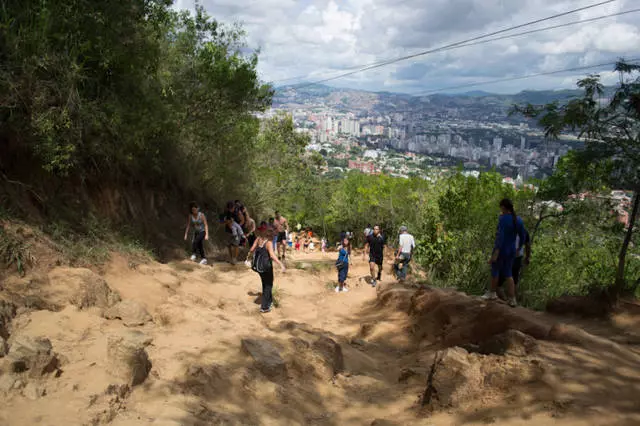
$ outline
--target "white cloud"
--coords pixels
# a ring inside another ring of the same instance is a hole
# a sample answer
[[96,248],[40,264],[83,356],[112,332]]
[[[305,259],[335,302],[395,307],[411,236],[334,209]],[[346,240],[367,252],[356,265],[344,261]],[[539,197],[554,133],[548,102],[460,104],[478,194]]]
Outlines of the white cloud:
[[[360,65],[414,53],[591,4],[592,0],[377,0],[202,0],[200,2],[212,16],[222,22],[242,22],[247,32],[249,46],[261,49],[259,69],[264,80],[275,81],[300,76],[308,78],[284,82],[289,83],[313,81],[351,70]],[[361,73],[331,82],[335,85],[373,90],[423,91],[469,83],[596,64],[614,60],[621,56],[640,57],[640,13],[638,13],[455,50],[428,55],[382,68]],[[586,70],[567,75],[556,75],[487,86],[483,90],[510,91],[532,88],[560,88],[572,86],[580,76],[592,71]],[[638,7],[637,0],[619,0],[610,4],[553,20],[520,31],[600,16]],[[174,7],[193,9],[193,0],[179,0]]]

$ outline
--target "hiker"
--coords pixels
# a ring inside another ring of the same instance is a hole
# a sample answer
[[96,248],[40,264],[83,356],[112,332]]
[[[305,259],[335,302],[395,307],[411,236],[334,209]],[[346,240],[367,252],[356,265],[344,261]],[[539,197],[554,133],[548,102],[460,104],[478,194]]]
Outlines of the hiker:
[[231,215],[234,221],[242,227],[245,223],[245,219],[243,214],[241,211],[240,206],[236,202],[232,201],[228,201],[226,205],[225,210],[221,216],[221,222],[226,225],[226,216]]
[[239,247],[242,240],[245,236],[241,226],[234,220],[233,216],[229,214],[225,218],[225,224],[227,233],[229,233],[228,240],[228,244],[227,242],[230,258],[230,264],[236,265],[239,253]]
[[367,225],[363,232],[365,241],[368,237],[373,231],[371,224],[367,224]]
[[323,254],[326,253],[327,243],[327,241],[325,237],[323,237],[321,241],[321,251]]
[[412,257],[413,252],[415,248],[415,240],[413,236],[409,234],[406,226],[401,226],[399,230],[400,233],[399,238],[398,249],[396,255],[395,267],[397,279],[401,282],[405,280],[407,276],[408,264]]
[[191,227],[193,227],[194,232],[192,242],[192,251],[191,260],[196,261],[198,253],[201,258],[200,264],[205,265],[208,263],[204,249],[204,241],[209,239],[209,231],[206,217],[199,209],[197,203],[191,201],[190,206],[190,213],[188,216],[184,239],[186,242]]
[[[274,223],[276,228],[277,236],[278,250],[278,257],[285,261],[286,248],[287,234],[289,230],[289,225],[287,219],[280,215],[280,213],[276,210]],[[280,251],[283,253],[280,255]]]
[[281,263],[273,249],[271,242],[273,237],[274,231],[264,224],[257,228],[257,238],[250,250],[253,254],[252,269],[260,275],[262,286],[262,301],[260,311],[262,313],[267,313],[271,311],[273,302],[272,292],[274,279],[273,262],[275,262],[280,266],[283,274],[286,270],[285,266]]
[[336,293],[349,291],[346,285],[346,281],[348,273],[349,267],[349,251],[350,241],[346,238],[342,240],[342,244],[339,249],[339,253],[338,258],[336,262],[336,266],[338,271],[338,286],[335,287],[335,291]]
[[300,251],[300,238],[298,237],[296,237],[295,244],[295,249],[296,251]]
[[257,238],[255,234],[256,229],[256,225],[255,220],[247,215],[246,218],[245,227],[243,230],[247,238],[248,246],[249,248],[253,246],[253,244]]
[[277,251],[277,232],[275,232],[276,225],[275,224],[275,218],[270,216],[268,224],[269,229],[275,230],[274,231],[274,235],[272,239],[272,244],[274,252],[275,251]]
[[515,294],[515,285],[513,277],[513,265],[516,255],[516,238],[518,235],[521,241],[525,241],[524,226],[521,218],[516,215],[512,201],[508,199],[502,199],[499,205],[501,212],[498,223],[496,237],[492,255],[488,262],[491,266],[491,287],[483,296],[484,299],[491,300],[497,299],[496,291],[499,283],[500,275],[504,277],[507,287],[507,293],[509,306],[513,307],[517,306]]
[[[375,225],[373,229],[373,233],[369,235],[366,241],[365,248],[363,252],[363,258],[364,260],[368,250],[369,254],[369,262],[371,278],[371,283],[372,287],[376,287],[378,281],[380,281],[383,267],[383,258],[385,243],[385,241],[383,237],[379,226]],[[375,271],[377,265],[377,275]]]
[[[523,265],[525,266],[530,263],[531,251],[531,243],[529,234],[525,227],[524,232],[524,243],[521,244],[519,235],[516,236],[516,248],[517,246],[516,256],[513,263],[512,272],[516,294],[518,289]],[[505,278],[501,275],[499,279],[499,286],[497,290],[497,294],[499,298],[506,300],[506,296],[504,292],[504,286]]]

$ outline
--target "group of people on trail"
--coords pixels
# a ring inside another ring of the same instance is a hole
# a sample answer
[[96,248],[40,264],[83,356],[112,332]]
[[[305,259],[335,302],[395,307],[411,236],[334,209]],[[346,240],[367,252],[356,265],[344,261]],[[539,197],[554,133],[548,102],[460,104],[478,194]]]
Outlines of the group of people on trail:
[[501,284],[506,284],[507,291],[506,298],[509,305],[513,307],[517,306],[516,293],[516,287],[518,283],[522,266],[529,264],[531,253],[531,245],[529,235],[524,226],[523,220],[516,214],[512,201],[504,198],[499,204],[501,212],[498,222],[496,236],[491,258],[488,262],[491,266],[491,278],[490,287],[482,298],[489,300],[494,300],[498,298],[498,289]]
[[[248,244],[249,250],[247,261],[252,254],[251,268],[260,275],[262,286],[262,300],[260,312],[266,313],[271,310],[273,302],[272,293],[274,277],[273,268],[274,262],[285,272],[284,262],[289,240],[289,222],[277,210],[274,217],[260,223],[259,227],[240,200],[228,202],[220,220],[224,225],[228,238],[227,244],[231,263],[237,263],[240,247]],[[510,306],[517,306],[516,291],[522,267],[529,263],[531,254],[531,241],[522,219],[516,215],[512,201],[504,198],[499,204],[501,212],[498,222],[494,246],[489,261],[491,268],[491,284],[483,298],[489,300],[496,300],[502,285],[506,285],[506,299]],[[368,224],[364,231],[365,243],[363,253],[363,260],[368,259],[371,286],[375,288],[382,277],[386,240],[379,225],[372,226]],[[191,260],[196,261],[200,256],[200,263],[206,266],[207,260],[203,242],[209,240],[209,229],[206,216],[194,201],[189,206],[190,210],[184,237],[186,241],[190,231],[193,230]],[[413,257],[416,243],[406,226],[401,226],[394,255],[393,270],[398,281],[402,282],[407,279],[408,266]],[[338,273],[338,285],[334,288],[337,293],[349,291],[346,283],[350,266],[353,234],[344,230],[340,236],[336,266]],[[302,235],[306,248],[311,237],[310,230]],[[323,237],[322,252],[326,250],[326,239]],[[299,249],[300,237],[296,237],[296,249]]]
[[[384,258],[384,252],[386,245],[386,240],[379,225],[372,226],[368,225],[364,232],[365,240],[365,244],[363,252],[363,260],[367,260],[367,254],[370,272],[370,285],[375,288],[382,277]],[[394,254],[394,271],[397,279],[401,282],[406,279],[408,270],[408,265],[412,258],[416,246],[414,237],[408,233],[407,226],[400,226],[399,231],[398,244],[397,249]],[[338,270],[338,286],[334,287],[336,292],[348,292],[346,281],[348,274],[351,251],[351,240],[349,233],[343,232],[338,252],[338,258],[336,262],[336,266]]]

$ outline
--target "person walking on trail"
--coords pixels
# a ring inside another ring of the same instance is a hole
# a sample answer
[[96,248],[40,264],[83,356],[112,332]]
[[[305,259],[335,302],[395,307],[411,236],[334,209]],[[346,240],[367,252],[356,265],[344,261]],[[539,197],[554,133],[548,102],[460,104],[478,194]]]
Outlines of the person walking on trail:
[[260,275],[262,286],[262,298],[260,312],[267,313],[271,311],[273,303],[273,298],[272,293],[274,282],[273,262],[279,265],[283,273],[286,271],[285,266],[281,263],[273,249],[271,242],[273,237],[274,231],[265,225],[261,225],[257,230],[257,238],[250,250],[250,254],[253,253],[252,269]]
[[269,217],[269,222],[268,227],[274,231],[273,233],[272,242],[273,250],[277,252],[277,240],[278,236],[277,235],[275,222],[275,218],[271,217],[270,219]]
[[248,246],[249,248],[252,247],[256,239],[257,238],[255,234],[256,230],[256,224],[254,219],[248,216],[245,225],[245,229],[243,229],[244,232],[247,238]]
[[349,291],[346,285],[346,281],[348,273],[349,268],[350,252],[349,247],[351,242],[346,238],[342,240],[342,244],[339,249],[338,258],[336,262],[336,267],[338,271],[338,286],[335,287],[335,291],[336,293]]
[[412,257],[413,252],[415,248],[415,240],[413,236],[409,234],[406,226],[401,226],[399,230],[400,233],[399,238],[398,249],[396,255],[395,267],[396,269],[396,275],[399,281],[402,282],[406,279],[407,275],[408,265]]
[[185,241],[187,241],[190,229],[192,227],[194,232],[192,242],[192,253],[191,260],[196,261],[198,254],[201,257],[200,264],[205,265],[208,263],[204,249],[204,241],[209,239],[209,231],[206,216],[200,211],[198,205],[194,202],[190,202],[190,214],[188,215],[186,228],[184,238]]
[[228,247],[230,258],[230,264],[236,265],[239,253],[239,249],[241,241],[245,237],[241,226],[235,221],[232,215],[227,215],[225,219],[226,229],[229,234],[228,239]]
[[516,238],[519,237],[521,241],[525,241],[525,234],[524,225],[522,219],[516,215],[512,201],[508,199],[503,199],[499,204],[501,212],[498,222],[496,237],[492,255],[488,262],[491,266],[491,287],[482,298],[489,300],[493,300],[497,299],[496,291],[498,286],[501,274],[504,277],[507,288],[508,304],[513,307],[517,306],[515,294],[515,285],[513,277],[513,265],[516,255]]
[[[530,262],[531,252],[531,245],[530,236],[525,227],[524,232],[524,243],[522,243],[518,234],[516,237],[516,248],[517,246],[516,256],[513,263],[512,272],[516,294],[519,287],[520,276],[521,276],[523,266],[527,266]],[[506,300],[503,287],[505,280],[505,278],[501,275],[499,279],[499,287],[497,291],[497,294],[501,299]]]
[[[369,262],[371,277],[371,283],[372,287],[376,286],[378,281],[380,281],[383,267],[383,260],[385,241],[381,233],[380,227],[377,224],[373,229],[373,233],[367,238],[363,254],[363,259],[365,259],[366,253],[369,252]],[[376,265],[377,267],[377,274],[376,271]]]
[[365,241],[371,235],[373,231],[371,224],[367,224],[367,225],[363,232]]
[[286,218],[280,215],[281,214],[276,210],[274,224],[276,228],[277,235],[277,239],[278,255],[279,259],[285,260],[286,249],[287,235],[289,230],[289,226],[288,222]]

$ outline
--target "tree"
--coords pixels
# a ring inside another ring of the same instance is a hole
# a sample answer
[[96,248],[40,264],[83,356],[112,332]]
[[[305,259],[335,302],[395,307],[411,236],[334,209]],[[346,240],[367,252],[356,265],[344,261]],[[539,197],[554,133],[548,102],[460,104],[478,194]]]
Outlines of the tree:
[[[584,92],[582,97],[574,99],[563,105],[557,102],[541,106],[529,105],[515,107],[515,111],[537,119],[548,137],[558,138],[561,132],[568,130],[575,132],[585,141],[585,149],[576,154],[575,160],[582,166],[576,170],[601,167],[609,171],[604,178],[612,188],[629,189],[633,191],[632,208],[628,226],[619,250],[615,281],[612,285],[609,294],[615,302],[625,290],[625,267],[627,254],[640,204],[640,66],[622,61],[616,64],[615,70],[619,73],[620,81],[613,94],[609,99],[605,98],[605,91],[598,75],[591,75],[579,81],[577,85]],[[573,172],[570,176],[577,183],[587,181]]]

